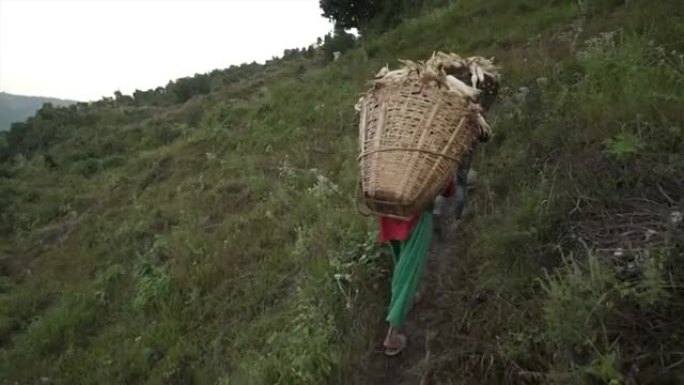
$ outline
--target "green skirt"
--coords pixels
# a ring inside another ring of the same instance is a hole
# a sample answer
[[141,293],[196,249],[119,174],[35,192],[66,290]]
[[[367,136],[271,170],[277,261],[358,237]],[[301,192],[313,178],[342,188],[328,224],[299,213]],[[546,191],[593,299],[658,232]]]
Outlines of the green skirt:
[[428,255],[432,233],[432,213],[425,210],[411,232],[409,239],[401,241],[390,241],[390,246],[392,250],[395,264],[391,284],[391,298],[388,315],[386,319],[390,325],[397,328],[403,325],[414,301],[415,295],[419,285],[423,269]]

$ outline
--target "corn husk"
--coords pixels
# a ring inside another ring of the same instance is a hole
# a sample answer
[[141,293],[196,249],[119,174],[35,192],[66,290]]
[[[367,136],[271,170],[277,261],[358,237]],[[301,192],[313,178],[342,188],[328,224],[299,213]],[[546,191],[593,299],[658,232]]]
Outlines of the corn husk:
[[[376,73],[371,83],[373,87],[381,87],[390,82],[402,82],[413,76],[419,76],[423,84],[447,89],[459,96],[475,99],[481,91],[476,87],[483,82],[486,76],[499,80],[498,68],[493,63],[493,58],[489,59],[479,56],[475,56],[464,58],[454,53],[446,53],[437,51],[426,61],[415,62],[408,60],[397,60],[403,65],[401,69],[390,70],[387,64]],[[462,68],[467,68],[471,75],[469,85],[453,76],[447,75],[444,69],[449,67]]]
[[[437,51],[427,60],[416,62],[408,60],[397,60],[402,64],[401,68],[390,70],[388,63],[376,73],[371,83],[371,88],[375,89],[394,82],[404,82],[416,75],[424,86],[442,88],[453,94],[456,98],[467,98],[473,104],[472,109],[475,115],[475,120],[479,125],[482,131],[489,132],[489,126],[481,113],[482,109],[477,103],[477,98],[481,91],[477,87],[484,82],[486,75],[498,81],[500,76],[498,69],[493,62],[494,58],[489,59],[479,56],[473,56],[464,58],[457,54]],[[470,74],[469,84],[454,76],[446,74],[445,68],[463,68],[468,70]],[[353,108],[359,113],[364,99],[362,95]]]

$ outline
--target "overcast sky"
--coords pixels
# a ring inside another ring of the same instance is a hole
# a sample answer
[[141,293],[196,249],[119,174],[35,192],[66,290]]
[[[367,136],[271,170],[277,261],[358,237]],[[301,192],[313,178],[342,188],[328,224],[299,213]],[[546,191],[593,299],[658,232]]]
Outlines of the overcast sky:
[[331,30],[332,26],[321,14],[317,0],[49,0],[0,0],[0,91],[20,94],[91,100],[112,95],[116,89],[130,95],[136,88],[144,90],[166,85],[169,80],[252,61],[262,62],[276,55],[281,56],[284,49],[307,46]]

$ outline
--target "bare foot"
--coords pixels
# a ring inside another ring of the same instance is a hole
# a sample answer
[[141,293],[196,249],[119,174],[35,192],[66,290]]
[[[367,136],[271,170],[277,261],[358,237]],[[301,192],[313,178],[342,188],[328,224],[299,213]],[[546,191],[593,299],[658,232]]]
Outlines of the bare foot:
[[388,333],[383,344],[385,348],[385,354],[389,356],[395,356],[399,354],[405,348],[407,339],[405,335],[399,333],[398,329],[390,326],[388,330]]

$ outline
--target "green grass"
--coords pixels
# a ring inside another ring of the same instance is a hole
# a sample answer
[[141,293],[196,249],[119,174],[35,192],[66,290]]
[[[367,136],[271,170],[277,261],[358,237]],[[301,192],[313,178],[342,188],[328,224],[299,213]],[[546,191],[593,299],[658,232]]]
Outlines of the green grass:
[[[0,314],[0,383],[35,383],[46,377],[50,383],[344,384],[365,382],[356,367],[371,344],[387,303],[388,260],[375,244],[373,220],[358,215],[353,204],[356,180],[356,125],[353,107],[368,78],[381,66],[398,58],[421,59],[436,49],[496,56],[504,69],[504,91],[490,118],[496,136],[477,153],[475,165],[482,183],[474,198],[475,218],[459,234],[459,250],[445,289],[447,305],[438,329],[442,338],[433,370],[446,383],[493,383],[543,377],[542,383],[566,384],[676,382],[683,339],[677,325],[681,314],[681,233],[672,228],[670,240],[644,246],[635,275],[625,275],[622,262],[571,237],[571,229],[588,225],[622,226],[620,214],[649,212],[649,220],[670,215],[661,208],[680,209],[684,188],[678,177],[684,173],[684,118],[681,114],[684,74],[681,7],[671,3],[597,1],[575,2],[518,1],[465,1],[427,13],[367,42],[328,66],[308,65],[300,77],[294,76],[303,60],[280,63],[281,68],[258,71],[213,92],[174,107],[99,107],[83,113],[84,125],[72,124],[50,148],[1,164]],[[631,197],[658,203],[631,204]],[[44,156],[50,155],[59,166],[51,167]],[[636,222],[635,226],[656,227],[660,224]]]

